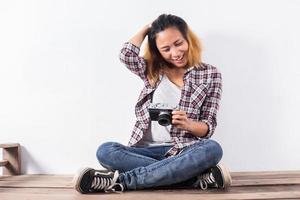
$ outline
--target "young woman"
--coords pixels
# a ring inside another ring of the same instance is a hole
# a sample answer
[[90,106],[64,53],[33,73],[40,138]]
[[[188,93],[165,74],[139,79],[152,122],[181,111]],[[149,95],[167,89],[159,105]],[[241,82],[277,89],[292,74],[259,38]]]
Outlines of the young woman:
[[[101,145],[96,153],[100,164],[108,170],[97,170],[90,168],[83,169],[75,177],[75,188],[79,193],[106,192],[120,192],[126,190],[132,190],[165,186],[184,185],[189,184],[193,187],[199,187],[204,190],[209,187],[226,188],[231,185],[231,178],[227,169],[222,165],[218,164],[223,154],[221,146],[214,140],[209,139],[213,134],[217,124],[216,118],[222,91],[221,75],[215,67],[201,62],[201,46],[198,39],[183,19],[177,16],[162,14],[153,22],[145,27],[124,44],[120,54],[120,59],[128,69],[140,77],[145,84],[135,108],[137,120],[128,146],[113,142],[108,142]],[[149,106],[158,105],[167,105],[172,108],[171,125],[163,126],[156,121],[151,120],[149,112]],[[147,35],[149,37],[144,57],[139,57],[140,47]]]

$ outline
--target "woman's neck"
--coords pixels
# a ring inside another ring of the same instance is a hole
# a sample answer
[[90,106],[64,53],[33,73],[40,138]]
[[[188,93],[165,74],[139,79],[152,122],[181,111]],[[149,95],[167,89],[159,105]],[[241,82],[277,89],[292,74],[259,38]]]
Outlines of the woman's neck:
[[182,79],[186,71],[186,69],[184,68],[167,68],[169,69],[165,70],[165,74],[170,78],[179,79],[181,78]]
[[170,69],[170,68],[168,69],[164,72],[165,74],[168,78],[168,79],[179,87],[182,88],[184,84],[183,79],[184,73],[185,75],[186,69],[184,68],[174,68]]

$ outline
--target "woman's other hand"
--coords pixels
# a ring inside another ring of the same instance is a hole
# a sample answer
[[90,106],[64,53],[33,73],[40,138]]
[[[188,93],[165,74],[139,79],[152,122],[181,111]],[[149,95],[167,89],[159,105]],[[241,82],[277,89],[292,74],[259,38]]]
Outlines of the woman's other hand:
[[187,116],[186,112],[181,110],[176,110],[172,112],[172,123],[176,128],[180,128],[186,130],[190,131],[188,130],[190,130],[191,121],[193,120],[188,119]]
[[196,136],[199,137],[204,137],[207,135],[208,131],[208,126],[206,123],[199,121],[194,121],[188,118],[186,112],[181,110],[176,110],[172,112],[172,124],[177,128],[183,129],[190,132],[191,134]]

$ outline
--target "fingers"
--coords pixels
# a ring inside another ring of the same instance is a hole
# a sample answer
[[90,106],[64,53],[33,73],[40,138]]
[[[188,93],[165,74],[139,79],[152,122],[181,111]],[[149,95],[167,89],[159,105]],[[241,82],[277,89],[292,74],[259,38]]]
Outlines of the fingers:
[[188,119],[186,112],[181,110],[176,110],[172,112],[172,123],[175,127],[180,128],[185,130],[189,130],[191,125],[191,121],[192,120]]
[[179,128],[187,130],[188,124],[188,120],[182,120],[174,119],[173,118],[172,123],[176,128]]
[[186,115],[174,115],[173,114],[172,119],[177,120],[183,120],[187,119]]
[[184,122],[182,120],[174,119],[172,121],[173,126],[174,125],[184,125]]
[[175,110],[171,112],[173,113],[171,114],[176,115],[186,115],[186,112],[181,110]]
[[149,24],[148,22],[148,27],[151,28],[152,27],[152,23],[155,21],[153,19]]
[[187,116],[185,111],[173,111],[172,114],[172,123],[175,125],[183,125],[185,124],[187,120]]

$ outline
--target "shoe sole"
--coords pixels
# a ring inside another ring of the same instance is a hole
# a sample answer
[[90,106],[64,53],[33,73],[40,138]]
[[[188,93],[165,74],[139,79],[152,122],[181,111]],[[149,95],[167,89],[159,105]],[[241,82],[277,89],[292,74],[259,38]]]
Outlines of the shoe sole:
[[80,193],[84,194],[85,193],[87,192],[82,191],[81,186],[80,188],[80,184],[82,177],[89,171],[93,169],[91,168],[85,167],[87,168],[83,168],[78,171],[75,176],[73,180],[74,188],[74,189]]
[[226,189],[232,184],[232,179],[230,175],[230,173],[228,169],[225,165],[221,164],[219,165],[217,165],[217,167],[221,172],[223,180],[223,187],[221,188]]

